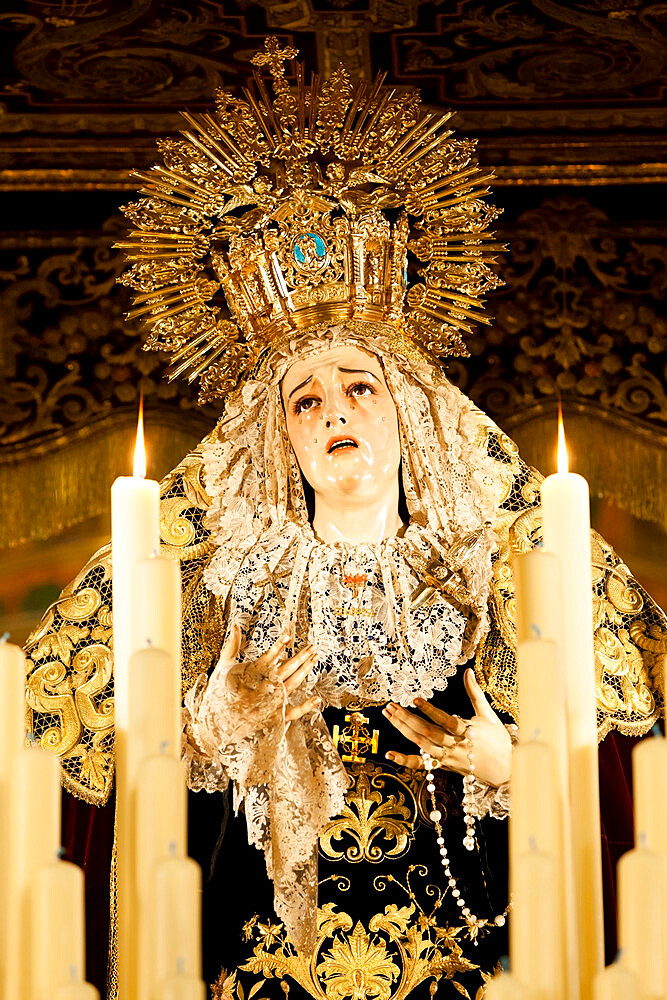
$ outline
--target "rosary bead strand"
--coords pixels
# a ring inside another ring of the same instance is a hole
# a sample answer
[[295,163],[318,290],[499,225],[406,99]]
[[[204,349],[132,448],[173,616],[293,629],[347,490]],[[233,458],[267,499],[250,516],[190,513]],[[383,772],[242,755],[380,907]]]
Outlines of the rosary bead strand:
[[463,777],[463,793],[462,804],[466,833],[463,840],[463,845],[469,851],[473,851],[475,844],[474,838],[475,826],[475,820],[472,810],[472,802],[475,768],[472,727],[468,726],[466,730],[467,754],[469,773]]
[[[434,770],[439,766],[439,762],[423,751],[421,755],[426,773],[427,787],[431,801],[431,809],[428,817],[433,821],[437,836],[436,840],[441,858],[441,863],[447,883],[464,919],[471,928],[480,925],[480,919],[471,912],[458,886],[456,878],[452,875],[449,858],[445,842],[441,822],[443,813],[437,808],[435,796]],[[488,923],[501,927],[506,923],[506,916],[509,910],[509,904],[503,913],[499,914]],[[478,943],[476,935],[472,941],[476,947]],[[474,818],[470,817],[473,824],[474,831]],[[471,838],[473,848],[475,840]],[[472,753],[469,749],[469,760]],[[466,845],[467,836],[463,843]]]

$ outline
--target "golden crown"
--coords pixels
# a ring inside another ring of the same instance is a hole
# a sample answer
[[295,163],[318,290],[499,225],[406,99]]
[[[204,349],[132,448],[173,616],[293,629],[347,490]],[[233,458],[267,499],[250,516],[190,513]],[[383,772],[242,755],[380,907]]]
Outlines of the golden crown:
[[[136,175],[143,183],[141,200],[122,208],[135,227],[119,246],[132,264],[120,280],[135,290],[130,318],[141,318],[147,329],[146,348],[175,352],[169,376],[201,377],[203,399],[223,396],[249,374],[267,349],[296,333],[341,323],[397,333],[432,358],[468,353],[461,336],[476,322],[488,322],[480,297],[500,283],[490,266],[501,247],[486,229],[499,212],[482,201],[493,172],[481,169],[474,158],[475,141],[453,138],[446,124],[453,114],[424,110],[417,91],[383,87],[384,76],[353,84],[343,65],[327,80],[305,82],[303,64],[297,64],[295,89],[285,78],[285,62],[298,54],[269,36],[262,51],[254,55],[256,94],[244,89],[244,100],[219,90],[213,114],[183,114],[188,126],[180,138],[160,141],[163,163]],[[272,78],[272,98],[261,70],[265,66]]]

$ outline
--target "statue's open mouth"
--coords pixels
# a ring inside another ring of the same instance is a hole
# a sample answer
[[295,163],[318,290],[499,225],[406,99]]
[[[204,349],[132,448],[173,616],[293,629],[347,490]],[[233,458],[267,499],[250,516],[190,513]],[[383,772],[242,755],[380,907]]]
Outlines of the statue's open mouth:
[[353,438],[349,437],[334,438],[329,441],[327,447],[327,453],[330,454],[337,450],[345,448],[358,448],[358,443]]

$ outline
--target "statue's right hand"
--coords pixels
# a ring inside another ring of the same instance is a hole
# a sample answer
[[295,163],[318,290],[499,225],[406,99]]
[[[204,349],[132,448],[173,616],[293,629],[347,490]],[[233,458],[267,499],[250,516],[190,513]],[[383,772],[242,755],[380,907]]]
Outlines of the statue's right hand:
[[[264,653],[254,661],[246,661],[229,672],[235,691],[244,704],[244,717],[250,731],[258,731],[266,721],[266,698],[263,693],[261,684],[255,687],[244,683],[244,677],[261,676],[282,682],[288,697],[299,688],[316,662],[317,655],[313,645],[309,644],[291,657],[284,659],[285,650],[290,641],[289,636],[283,635]],[[220,663],[232,663],[238,658],[242,633],[238,626],[234,625],[221,652]],[[291,722],[319,708],[322,703],[317,696],[313,696],[295,705],[286,705],[285,720]]]

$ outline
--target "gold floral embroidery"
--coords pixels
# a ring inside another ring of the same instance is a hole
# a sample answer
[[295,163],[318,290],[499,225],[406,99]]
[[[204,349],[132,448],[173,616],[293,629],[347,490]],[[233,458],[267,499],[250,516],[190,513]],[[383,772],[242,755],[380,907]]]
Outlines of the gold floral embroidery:
[[[256,923],[254,936],[258,941],[250,958],[240,969],[269,979],[292,980],[316,1000],[403,1000],[421,983],[431,979],[434,984],[443,977],[451,981],[463,997],[471,996],[455,976],[480,969],[464,956],[458,938],[468,928],[439,926],[435,915],[444,897],[438,893],[432,913],[426,913],[415,901],[402,908],[392,903],[371,918],[366,929],[361,921],[354,921],[348,913],[337,911],[334,903],[326,903],[318,912],[318,938],[312,954],[299,954],[290,943],[282,926]],[[213,988],[213,996],[228,1000],[230,977],[224,971]],[[261,989],[262,982],[253,986],[248,995]],[[426,876],[426,869],[419,865],[419,875]],[[284,992],[288,993],[289,983],[281,982]],[[414,899],[409,884],[406,891]],[[410,866],[409,875],[417,869]]]
[[[345,859],[351,862],[367,861],[378,862],[387,857],[396,857],[404,852],[412,835],[417,813],[417,804],[415,796],[408,786],[396,775],[384,771],[381,767],[366,763],[357,770],[349,769],[353,783],[346,796],[346,804],[340,816],[329,822],[320,836],[320,849],[324,856],[336,860]],[[353,841],[348,846],[338,849],[333,842],[339,843],[346,839]],[[397,792],[387,795],[387,785],[395,784]],[[378,840],[393,843],[391,847],[379,845]]]
[[388,954],[385,941],[371,938],[358,921],[351,933],[347,936],[334,939],[331,948],[317,968],[317,974],[326,984],[326,993],[330,1000],[341,1000],[348,997],[363,1000],[368,997],[376,997],[380,1000],[390,1000],[393,983],[399,975],[399,969]]

